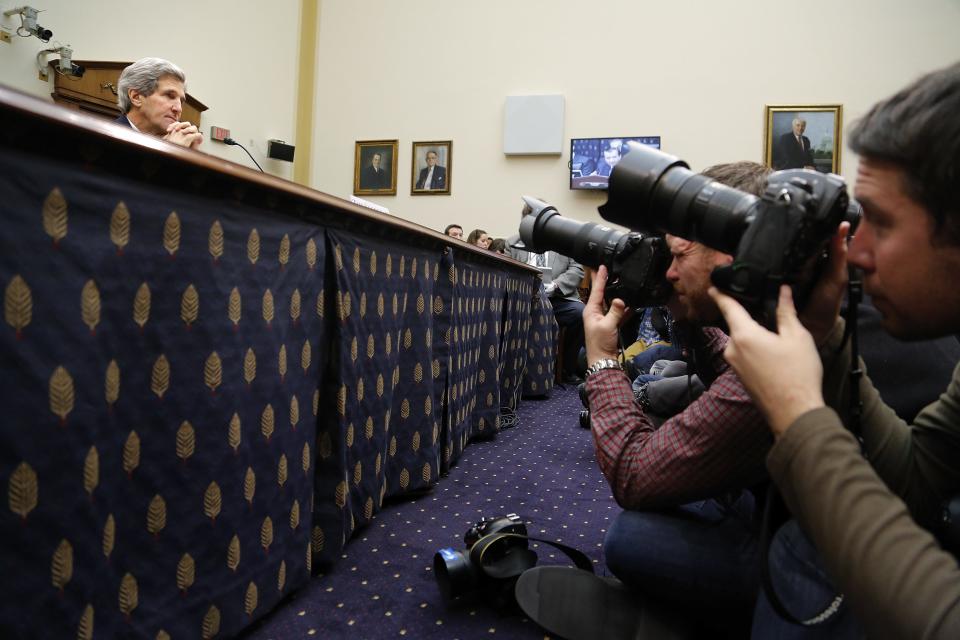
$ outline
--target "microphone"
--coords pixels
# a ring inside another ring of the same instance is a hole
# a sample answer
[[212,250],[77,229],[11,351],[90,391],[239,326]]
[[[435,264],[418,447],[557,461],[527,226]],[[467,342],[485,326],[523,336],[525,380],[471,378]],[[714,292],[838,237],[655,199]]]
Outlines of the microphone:
[[233,146],[240,146],[247,154],[261,172],[265,172],[249,151],[241,144],[232,138],[228,137],[223,140],[225,144]]

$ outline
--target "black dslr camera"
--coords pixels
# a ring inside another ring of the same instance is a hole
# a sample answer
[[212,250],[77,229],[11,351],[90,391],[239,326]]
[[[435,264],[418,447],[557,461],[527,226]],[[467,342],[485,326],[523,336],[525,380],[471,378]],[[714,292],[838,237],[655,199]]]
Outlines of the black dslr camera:
[[[844,181],[839,176],[801,169],[778,171],[769,176],[766,190],[761,198],[725,186],[689,170],[688,165],[676,157],[630,141],[630,150],[613,169],[608,186],[608,201],[598,209],[604,219],[649,234],[668,233],[703,244],[734,256],[733,264],[715,269],[710,277],[717,288],[738,299],[759,322],[773,328],[780,284],[794,284],[799,305],[816,281],[812,274],[825,243],[844,219],[856,225],[859,207],[849,199]],[[651,257],[657,236],[649,235],[629,242],[625,238],[630,236],[596,224],[561,219],[554,208],[545,205],[520,223],[520,237],[532,251],[555,250],[589,266],[607,265],[611,273],[606,297],[621,297],[628,306],[653,306],[669,296],[670,288],[664,277],[670,261],[669,252],[664,259]],[[624,288],[642,294],[644,305],[622,295]],[[646,292],[667,292],[652,303],[646,300]]]
[[522,572],[534,566],[537,561],[537,554],[529,549],[526,526],[515,513],[504,516],[482,519],[465,532],[464,541],[468,551],[464,552],[448,548],[441,549],[434,555],[433,568],[442,595],[447,601],[475,592],[499,606],[508,606],[515,602],[513,596],[514,585]]

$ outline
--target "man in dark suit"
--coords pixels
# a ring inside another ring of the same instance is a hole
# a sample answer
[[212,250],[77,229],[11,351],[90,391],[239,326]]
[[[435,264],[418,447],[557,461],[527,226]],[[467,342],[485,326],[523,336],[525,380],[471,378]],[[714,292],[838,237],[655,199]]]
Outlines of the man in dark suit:
[[432,150],[426,152],[426,160],[427,166],[420,171],[418,179],[414,189],[435,190],[443,190],[447,188],[447,183],[446,168],[437,164],[438,154]]
[[114,122],[189,148],[196,148],[203,142],[203,136],[197,126],[189,122],[181,122],[182,105],[185,99],[185,75],[181,69],[169,61],[158,58],[143,58],[123,70],[118,81],[118,104],[122,113]]
[[609,177],[614,167],[621,160],[621,151],[619,143],[613,143],[603,151],[603,161],[597,163],[596,175],[601,176]]
[[806,121],[799,117],[795,117],[792,122],[792,131],[784,134],[779,138],[778,143],[774,151],[774,160],[773,165],[774,169],[787,169],[800,168],[815,169],[811,143],[808,137],[803,135],[806,125]]
[[389,173],[385,168],[381,167],[382,156],[380,152],[375,152],[371,159],[371,164],[367,166],[362,170],[360,178],[360,189],[389,189],[391,185],[391,181]]

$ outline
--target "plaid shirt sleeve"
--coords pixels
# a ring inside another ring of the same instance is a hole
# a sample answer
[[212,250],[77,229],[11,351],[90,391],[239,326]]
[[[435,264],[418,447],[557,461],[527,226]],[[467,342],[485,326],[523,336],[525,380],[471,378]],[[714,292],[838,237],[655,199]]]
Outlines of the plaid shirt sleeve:
[[[603,370],[589,377],[587,388],[591,410],[592,431],[599,465],[619,504],[627,510],[674,505],[714,496],[728,489],[746,487],[765,477],[765,456],[774,442],[769,429],[733,370],[725,368],[702,395],[682,412],[655,428],[634,399],[629,379],[619,370]],[[709,340],[708,345],[712,353],[718,347],[721,358],[724,340]]]

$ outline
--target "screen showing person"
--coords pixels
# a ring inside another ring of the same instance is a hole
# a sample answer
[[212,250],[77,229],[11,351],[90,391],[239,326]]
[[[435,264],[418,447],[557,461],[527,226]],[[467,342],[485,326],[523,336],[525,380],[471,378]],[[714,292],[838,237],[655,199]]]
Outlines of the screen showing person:
[[582,189],[596,189],[603,190],[607,188],[610,175],[615,167],[629,150],[627,143],[633,141],[659,149],[661,145],[661,136],[643,136],[639,137],[585,138],[571,140],[570,171],[570,188],[575,190]]

